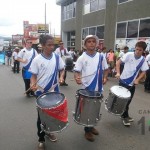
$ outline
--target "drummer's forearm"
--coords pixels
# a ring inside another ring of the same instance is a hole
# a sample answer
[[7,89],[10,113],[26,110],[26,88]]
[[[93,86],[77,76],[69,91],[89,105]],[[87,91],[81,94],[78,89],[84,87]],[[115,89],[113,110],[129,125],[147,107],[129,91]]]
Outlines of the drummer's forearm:
[[107,69],[105,70],[104,71],[103,78],[106,79],[107,79],[108,75],[108,69]]
[[34,85],[37,81],[37,76],[33,74],[32,75],[32,76],[30,80],[30,85]]
[[116,63],[116,73],[119,74],[120,74],[120,68],[121,60],[119,59]]
[[63,78],[64,80],[65,70],[64,69],[60,71],[60,78]]

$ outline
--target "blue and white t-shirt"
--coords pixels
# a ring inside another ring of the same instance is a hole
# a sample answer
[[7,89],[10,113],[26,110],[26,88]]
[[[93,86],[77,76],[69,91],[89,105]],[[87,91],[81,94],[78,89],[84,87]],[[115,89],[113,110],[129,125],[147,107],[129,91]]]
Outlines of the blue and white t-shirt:
[[[42,77],[38,82],[37,84],[43,89],[44,89],[44,92],[48,91],[52,86],[58,82],[58,72],[59,70],[63,70],[64,68],[64,63],[62,59],[57,55],[53,53],[52,52],[52,56],[50,58],[46,58],[42,55],[44,54],[39,54],[38,56],[34,58],[29,69],[29,71],[33,74],[37,75],[37,81],[42,75]],[[58,85],[54,90],[54,91],[58,91]],[[37,92],[41,90],[40,89],[38,90],[37,91]],[[41,94],[36,94],[38,95],[42,94],[40,93]]]
[[135,59],[135,55],[134,52],[129,52],[127,53],[122,57],[120,59],[124,64],[124,69],[120,77],[120,82],[121,82],[127,85],[132,86],[134,81],[136,78],[140,70],[143,71],[149,70],[148,69],[148,67],[147,62],[146,62],[144,57],[142,55],[141,57],[137,59],[136,57]]
[[79,72],[81,73],[83,78],[82,77],[82,81],[83,87],[81,88],[85,88],[91,91],[97,91],[102,92],[102,82],[103,70],[109,69],[108,68],[108,64],[107,66],[106,58],[101,54],[97,52],[92,56],[87,54],[85,51],[78,59],[75,65],[74,70],[74,71]]
[[38,55],[36,50],[32,48],[29,50],[25,48],[21,50],[18,54],[18,58],[20,58],[24,60],[27,60],[27,63],[21,63],[23,62],[20,63],[21,67],[27,67],[25,66],[29,65],[29,63],[33,60],[31,60],[33,57],[34,54],[34,57]]

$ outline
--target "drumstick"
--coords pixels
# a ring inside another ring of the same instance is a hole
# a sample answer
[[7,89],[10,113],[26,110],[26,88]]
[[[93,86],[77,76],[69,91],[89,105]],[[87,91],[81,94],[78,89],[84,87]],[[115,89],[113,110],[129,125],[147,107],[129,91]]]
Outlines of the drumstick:
[[43,74],[31,87],[26,91],[25,91],[24,95],[25,94],[32,89],[32,87],[36,85],[40,79],[45,75]]
[[[80,79],[91,76],[95,74],[97,72],[93,72],[95,73],[88,75],[78,78]],[[69,81],[74,81],[76,79],[72,79]]]

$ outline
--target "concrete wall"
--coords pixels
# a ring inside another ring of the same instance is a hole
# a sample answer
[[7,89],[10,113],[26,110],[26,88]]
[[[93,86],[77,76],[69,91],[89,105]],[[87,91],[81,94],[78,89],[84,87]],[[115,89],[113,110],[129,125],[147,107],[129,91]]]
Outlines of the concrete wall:
[[76,40],[75,38],[76,45],[76,49],[80,50],[82,42],[81,35],[82,28],[84,28],[94,26],[103,25],[105,26],[104,39],[104,45],[108,48],[106,49],[114,48],[115,43],[116,31],[116,23],[118,22],[125,21],[150,17],[150,0],[135,0],[128,2],[120,4],[118,4],[118,0],[106,0],[106,9],[101,10],[84,15],[83,14],[83,0],[77,0],[76,11],[76,18],[74,18],[64,21],[62,21],[62,25],[61,25],[63,33],[65,34],[65,32],[75,31],[76,35]]

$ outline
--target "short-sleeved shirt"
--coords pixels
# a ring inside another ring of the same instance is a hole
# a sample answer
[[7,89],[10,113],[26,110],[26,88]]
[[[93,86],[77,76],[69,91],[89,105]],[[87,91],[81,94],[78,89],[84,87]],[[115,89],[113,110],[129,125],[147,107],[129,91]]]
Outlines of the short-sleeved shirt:
[[20,58],[24,60],[28,60],[27,63],[20,63],[21,67],[23,67],[27,66],[30,62],[35,51],[35,58],[38,54],[37,51],[34,49],[33,48],[29,50],[25,48],[21,50],[18,54],[18,58]]
[[[83,88],[85,88],[89,86],[93,81],[97,75],[97,69],[99,65],[100,58],[101,55],[102,58],[102,63],[100,65],[102,65],[102,70],[104,70],[108,69],[108,64],[107,66],[106,58],[101,54],[97,52],[96,54],[92,56],[87,54],[85,51],[78,59],[75,65],[74,70],[74,71],[79,72],[81,73],[83,78],[82,79]],[[96,86],[94,87],[95,89],[93,90],[98,91],[98,77],[95,82],[96,82]],[[102,74],[104,72],[98,72]],[[83,77],[86,76],[88,77]]]
[[64,64],[63,60],[57,55],[57,57],[59,57],[58,62],[59,60],[58,65],[58,71],[56,68],[56,54],[54,53],[51,54],[53,55],[49,58],[47,58],[42,54],[40,54],[34,58],[29,69],[29,71],[33,74],[37,75],[37,81],[41,76],[43,77],[39,80],[38,85],[44,89],[50,81],[54,82],[54,78],[57,78],[57,83],[58,81],[58,77],[53,76],[60,70],[63,70],[64,68]]
[[14,51],[12,55],[15,61],[16,60],[17,60],[18,57],[18,53]]
[[146,60],[149,66],[150,66],[150,55],[149,53],[146,57]]
[[139,64],[140,64],[144,57],[142,55],[140,58],[136,59],[135,56],[134,52],[129,52],[127,53],[122,57],[120,59],[124,64],[124,68],[122,73],[120,77],[120,81],[123,81],[123,83],[125,79],[127,85],[132,86],[134,81],[136,78],[140,70],[143,71],[144,71],[148,70],[148,66],[146,60],[144,60],[143,64],[141,66],[136,73],[136,69]]
[[65,48],[61,50],[60,51],[60,47],[58,47],[55,51],[55,53],[61,57],[67,55],[65,54],[69,54],[68,50]]

